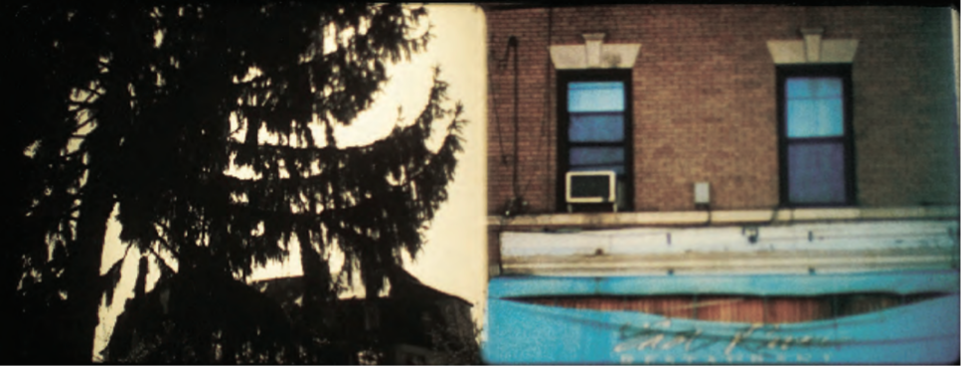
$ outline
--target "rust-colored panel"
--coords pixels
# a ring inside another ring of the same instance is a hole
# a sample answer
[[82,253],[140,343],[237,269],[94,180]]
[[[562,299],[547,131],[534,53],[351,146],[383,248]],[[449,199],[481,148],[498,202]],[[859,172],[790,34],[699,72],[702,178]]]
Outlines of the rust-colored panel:
[[703,320],[707,320],[729,322],[740,322],[761,323],[764,321],[763,306],[763,298],[755,297],[723,296],[702,296],[698,298],[697,313],[697,318]]
[[925,294],[904,297],[887,294],[855,294],[842,296],[790,297],[767,297],[715,295],[692,296],[574,296],[525,298],[520,300],[535,304],[568,308],[608,311],[630,311],[661,315],[668,317],[727,322],[762,323],[772,324],[806,322],[866,313],[877,311],[934,297],[933,295]]
[[625,309],[630,311],[634,311],[647,313],[654,314],[659,314],[658,309],[655,305],[655,299],[652,297],[628,297],[626,301]]
[[830,299],[822,297],[809,297],[805,298],[787,297],[768,298],[766,309],[766,323],[791,323],[827,319],[831,319],[833,310]]
[[570,308],[576,308],[577,300],[576,298],[568,297],[557,297],[559,298],[553,299],[549,302],[551,306],[556,306]]
[[562,306],[556,303],[555,304],[554,298],[546,298],[540,297],[542,298],[533,298],[525,299],[526,302],[539,305],[550,306]]
[[694,299],[690,297],[667,296],[669,297],[655,298],[655,300],[657,307],[657,314],[663,315],[668,317],[685,318],[693,318],[693,305]]
[[610,311],[618,311],[629,310],[627,307],[627,299],[623,297],[609,297],[605,298],[594,298],[592,301],[596,304],[595,309],[599,310]]
[[845,316],[861,314],[886,309],[901,304],[901,297],[896,295],[874,294],[859,294],[839,297],[840,301],[840,307],[839,316]]

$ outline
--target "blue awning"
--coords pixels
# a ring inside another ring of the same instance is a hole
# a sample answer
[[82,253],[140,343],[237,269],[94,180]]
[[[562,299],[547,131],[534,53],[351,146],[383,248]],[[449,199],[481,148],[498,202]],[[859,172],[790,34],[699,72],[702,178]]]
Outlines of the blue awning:
[[[574,277],[518,277],[496,278],[491,281],[486,332],[483,353],[486,361],[493,364],[715,364],[795,364],[952,363],[960,357],[960,315],[959,275],[957,271],[922,271],[916,272],[867,273],[832,275],[759,275],[578,278]],[[606,311],[537,305],[505,299],[538,296],[572,296],[694,294],[701,293],[771,296],[799,296],[854,293],[894,293],[898,294],[941,293],[945,296],[864,314],[798,323],[769,324],[724,322],[674,318],[634,311]]]
[[671,294],[733,294],[763,296],[805,296],[846,293],[886,293],[905,294],[934,292],[947,293],[959,291],[959,272],[955,270],[927,270],[923,271],[904,271],[803,275],[799,274],[789,275],[774,274],[766,275],[693,275],[666,276],[600,277],[547,277],[535,276],[494,278],[490,281],[488,293],[491,298],[502,298],[536,296],[587,295],[648,295]]

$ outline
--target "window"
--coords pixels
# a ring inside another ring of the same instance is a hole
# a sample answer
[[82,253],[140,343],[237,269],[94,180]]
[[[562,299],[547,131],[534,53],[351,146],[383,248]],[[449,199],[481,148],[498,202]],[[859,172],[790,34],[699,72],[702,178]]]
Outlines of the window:
[[[612,171],[616,173],[616,201],[618,210],[628,210],[632,203],[632,165],[631,130],[632,126],[631,101],[631,70],[581,70],[577,71],[561,71],[558,75],[558,114],[560,121],[558,148],[559,152],[558,199],[559,209],[566,209],[565,196],[565,175],[571,171]],[[578,204],[576,210],[597,210],[593,205]],[[613,209],[611,205],[598,210]]]
[[851,124],[851,97],[850,64],[838,65],[778,66],[779,121],[781,173],[781,204],[800,206],[849,205],[854,203],[853,156]]

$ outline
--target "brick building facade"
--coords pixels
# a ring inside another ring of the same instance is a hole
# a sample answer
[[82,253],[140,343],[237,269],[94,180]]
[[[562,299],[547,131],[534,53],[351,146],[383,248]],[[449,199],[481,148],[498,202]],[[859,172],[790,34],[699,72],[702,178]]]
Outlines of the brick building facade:
[[[958,137],[953,52],[948,10],[942,8],[739,6],[628,5],[603,7],[533,8],[487,11],[487,23],[490,34],[490,51],[496,58],[504,56],[508,37],[518,38],[518,196],[527,202],[527,213],[555,213],[558,122],[556,72],[549,54],[551,45],[583,45],[583,33],[605,32],[604,44],[638,43],[641,49],[632,68],[634,207],[635,211],[673,211],[694,210],[692,182],[706,181],[712,185],[713,209],[768,209],[779,206],[778,118],[775,63],[766,43],[771,40],[802,40],[801,27],[822,27],[824,39],[855,39],[859,45],[852,64],[856,205],[864,207],[939,205],[958,205]],[[514,75],[511,54],[503,67],[491,62],[488,211],[494,215],[504,211],[513,195]]]
[[[825,273],[881,273],[890,279],[896,271],[946,271],[957,282],[959,231],[959,129],[953,32],[957,17],[944,8],[910,7],[805,7],[758,5],[627,5],[557,7],[495,6],[485,7],[489,37],[488,197],[490,278],[498,284],[509,278],[627,277],[688,275],[819,275]],[[617,209],[567,203],[566,173],[603,168],[616,172]],[[525,356],[501,356],[499,343],[489,348],[490,360],[542,361]],[[592,293],[583,299],[598,309],[608,297]],[[950,293],[939,288],[902,294]],[[490,306],[499,299],[490,283]],[[596,97],[583,98],[582,88],[593,90]],[[700,184],[710,191],[698,201]],[[574,292],[544,292],[538,298]],[[496,320],[490,307],[490,330]],[[649,293],[631,290],[622,296]],[[603,127],[621,127],[606,134]]]

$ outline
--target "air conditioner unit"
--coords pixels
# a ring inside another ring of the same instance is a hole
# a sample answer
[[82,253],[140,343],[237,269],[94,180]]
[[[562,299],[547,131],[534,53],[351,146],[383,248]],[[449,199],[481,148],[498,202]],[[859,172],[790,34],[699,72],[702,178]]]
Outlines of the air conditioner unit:
[[566,201],[568,204],[579,203],[613,203],[616,208],[616,175],[614,171],[575,171],[566,173]]

